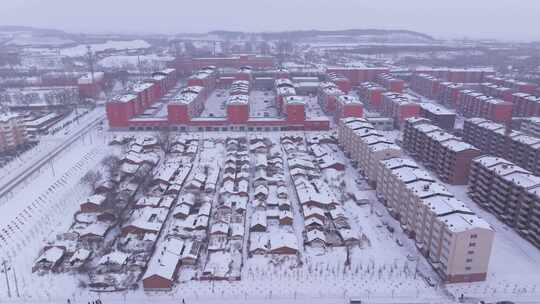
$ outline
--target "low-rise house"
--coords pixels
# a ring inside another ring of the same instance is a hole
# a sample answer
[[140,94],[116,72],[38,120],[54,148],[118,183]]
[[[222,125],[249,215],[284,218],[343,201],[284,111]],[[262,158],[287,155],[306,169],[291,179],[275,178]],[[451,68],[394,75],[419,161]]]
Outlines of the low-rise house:
[[104,255],[99,261],[95,270],[99,273],[109,273],[114,272],[118,273],[123,271],[127,265],[129,256],[130,255],[119,251],[113,251],[108,254]]
[[282,225],[287,225],[291,226],[293,223],[293,218],[294,220],[293,213],[289,210],[281,210],[279,214],[279,224]]
[[271,234],[270,235],[270,252],[274,254],[287,255],[294,255],[298,253],[298,242],[296,237],[293,233],[283,232],[276,232]]
[[66,249],[62,246],[48,246],[43,249],[40,255],[36,260],[32,269],[32,272],[41,271],[57,271],[64,259],[66,254]]
[[261,210],[257,211],[255,211],[252,215],[250,226],[250,231],[255,232],[262,232],[266,231],[267,227],[267,221],[266,212]]
[[325,247],[326,245],[326,238],[324,232],[321,231],[316,229],[314,229],[306,232],[306,244],[307,244],[313,247]]
[[102,206],[106,200],[106,196],[100,194],[96,194],[91,196],[90,196],[82,202],[80,204],[80,208],[81,212],[89,213],[101,211]]

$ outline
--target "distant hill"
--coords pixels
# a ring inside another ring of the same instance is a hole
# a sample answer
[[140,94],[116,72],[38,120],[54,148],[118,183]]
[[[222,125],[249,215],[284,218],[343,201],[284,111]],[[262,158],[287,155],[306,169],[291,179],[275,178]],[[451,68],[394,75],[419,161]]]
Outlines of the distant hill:
[[20,32],[24,31],[25,32],[32,32],[44,35],[49,35],[62,36],[67,35],[67,33],[63,31],[54,29],[49,29],[32,27],[28,26],[20,26],[4,25],[0,25],[0,31],[9,32],[16,32],[16,31]]
[[306,30],[292,31],[248,33],[237,31],[224,31],[218,30],[207,33],[224,37],[236,37],[246,35],[259,35],[268,39],[281,39],[285,38],[292,39],[305,39],[314,38],[318,36],[377,36],[400,35],[406,35],[423,40],[432,41],[436,40],[432,36],[419,32],[407,30],[395,30],[373,29],[349,29],[345,30]]

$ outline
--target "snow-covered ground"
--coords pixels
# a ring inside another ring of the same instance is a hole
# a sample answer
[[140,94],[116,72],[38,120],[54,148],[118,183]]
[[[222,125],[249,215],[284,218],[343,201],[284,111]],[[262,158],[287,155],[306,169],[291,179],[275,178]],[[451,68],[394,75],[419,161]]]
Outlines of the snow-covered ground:
[[490,261],[487,280],[484,282],[464,284],[456,284],[448,285],[448,290],[457,295],[464,294],[469,297],[473,297],[490,300],[505,299],[514,299],[518,301],[530,301],[530,303],[540,303],[540,250],[524,239],[509,227],[489,212],[482,209],[466,195],[466,186],[455,186],[447,185],[453,194],[466,203],[469,208],[487,221],[495,230],[495,240]]
[[138,67],[139,64],[144,65],[150,65],[155,68],[155,70],[163,69],[165,66],[165,62],[173,59],[173,57],[169,57],[159,56],[155,54],[151,54],[149,55],[115,55],[103,58],[97,64],[102,67],[107,68],[131,68]]
[[229,97],[229,90],[219,89],[214,90],[205,103],[203,112],[201,113],[201,117],[226,117],[226,102]]
[[6,280],[2,280],[0,291],[0,299],[9,300],[8,293],[10,291],[12,300],[31,300],[38,299],[42,301],[48,299],[54,295],[65,295],[75,290],[77,282],[73,278],[60,276],[56,277],[42,276],[37,276],[32,273],[33,262],[44,242],[50,240],[60,231],[67,229],[71,223],[72,215],[78,207],[78,202],[87,197],[90,192],[89,187],[81,184],[80,179],[90,170],[96,167],[103,158],[111,153],[111,147],[106,144],[107,135],[95,128],[90,132],[79,139],[47,165],[33,175],[13,191],[13,195],[6,199],[0,207],[0,223],[2,238],[0,242],[0,260],[7,261],[9,289],[7,287]]
[[[31,168],[34,164],[48,155],[57,149],[73,136],[83,130],[96,121],[104,118],[104,108],[99,107],[80,118],[78,122],[74,122],[62,129],[62,131],[58,132],[54,135],[50,135],[42,136],[38,145],[30,150],[24,153],[2,168],[3,174],[0,175],[0,184],[3,184]],[[60,125],[65,121],[69,120],[71,116],[68,116],[55,125]],[[4,204],[5,200],[5,197],[0,197],[0,206]]]
[[[328,181],[334,195],[339,198],[341,193],[352,192],[371,203],[358,206],[353,200],[340,201],[346,211],[352,229],[366,236],[362,246],[353,248],[350,253],[350,265],[346,266],[347,254],[345,247],[328,247],[322,250],[303,245],[303,219],[299,218],[298,203],[290,177],[286,177],[291,201],[295,209],[294,229],[300,244],[301,264],[270,264],[267,256],[244,257],[240,281],[208,281],[190,280],[177,283],[171,292],[144,292],[142,288],[119,293],[95,294],[80,286],[75,276],[67,274],[50,274],[39,276],[31,273],[31,268],[40,248],[58,233],[66,230],[81,199],[89,194],[90,189],[80,183],[80,178],[110,153],[115,153],[115,149],[105,143],[114,133],[100,131],[96,128],[57,158],[51,167],[46,167],[20,187],[31,191],[20,191],[0,207],[0,223],[18,223],[12,225],[8,242],[1,243],[1,257],[9,261],[8,279],[12,298],[8,297],[4,279],[0,280],[0,299],[7,301],[61,302],[71,297],[73,303],[85,303],[98,297],[108,303],[178,302],[185,298],[186,303],[316,303],[343,303],[350,298],[360,298],[369,303],[455,303],[454,298],[464,294],[470,304],[479,299],[495,300],[512,299],[519,303],[538,303],[540,294],[536,287],[540,282],[540,252],[487,212],[479,209],[467,196],[464,186],[448,186],[452,192],[493,225],[497,232],[487,282],[429,286],[424,278],[438,282],[438,278],[426,261],[418,253],[412,241],[402,234],[396,223],[376,199],[374,190],[369,188],[341,151],[335,150],[335,157],[346,165],[344,173],[329,169],[322,170],[322,177]],[[266,137],[276,146],[270,151],[279,151],[281,135],[290,134],[305,137],[330,134],[330,132],[248,132],[249,138]],[[244,136],[247,133],[207,132],[188,135],[207,140]],[[210,153],[212,157],[226,157],[219,150],[204,149],[196,156],[197,162],[206,158],[203,153]],[[28,206],[34,206],[31,215],[20,215]],[[392,234],[385,225],[395,226]],[[140,136],[156,133],[131,133]],[[282,159],[287,162],[285,152]],[[398,245],[398,238],[404,245]],[[118,132],[119,136],[128,132]]]
[[278,117],[274,93],[271,91],[264,91],[252,90],[250,93],[250,117]]
[[[114,50],[144,49],[150,47],[149,43],[143,40],[116,41],[111,40],[104,43],[96,44],[90,44],[92,51],[97,52],[111,49]],[[77,46],[63,49],[59,52],[64,56],[71,57],[75,57],[84,56],[88,51],[87,44],[82,44]]]

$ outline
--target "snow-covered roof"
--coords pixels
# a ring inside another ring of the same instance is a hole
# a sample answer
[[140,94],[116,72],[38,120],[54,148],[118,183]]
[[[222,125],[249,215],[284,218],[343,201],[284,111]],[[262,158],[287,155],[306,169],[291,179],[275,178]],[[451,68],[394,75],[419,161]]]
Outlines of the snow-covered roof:
[[440,218],[449,231],[456,233],[465,231],[473,229],[484,229],[488,230],[493,231],[490,225],[484,220],[475,215],[471,214],[467,214],[453,213]]
[[247,95],[231,95],[227,100],[227,104],[232,105],[245,105],[249,104],[249,96]]
[[285,97],[285,100],[287,104],[305,104],[306,102],[304,97],[300,96],[292,95],[294,96],[289,96]]
[[57,246],[53,246],[44,250],[44,252],[38,257],[37,261],[44,261],[49,262],[54,264],[60,260],[64,255],[65,251],[65,249]]
[[129,254],[115,250],[110,253],[103,256],[100,260],[98,264],[101,265],[107,265],[111,264],[122,265],[126,263],[129,256]]
[[296,237],[293,233],[283,232],[274,232],[270,234],[270,250],[274,250],[282,248],[288,248],[296,250],[298,250],[298,241]]
[[155,275],[168,280],[173,281],[176,269],[181,257],[181,253],[184,246],[184,242],[182,239],[174,238],[170,238],[165,241],[160,242],[148,264],[147,269],[143,277],[145,279]]

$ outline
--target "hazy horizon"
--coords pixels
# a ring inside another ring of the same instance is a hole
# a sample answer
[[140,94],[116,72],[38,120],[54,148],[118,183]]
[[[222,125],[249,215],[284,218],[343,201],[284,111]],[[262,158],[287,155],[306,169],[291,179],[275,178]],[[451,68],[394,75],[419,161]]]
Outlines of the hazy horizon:
[[0,18],[2,25],[15,25],[57,29],[69,32],[104,33],[139,33],[143,34],[158,33],[166,34],[185,33],[203,33],[214,30],[226,30],[252,32],[319,29],[324,30],[334,30],[358,28],[403,29],[421,32],[440,38],[461,38],[540,41],[540,32],[533,30],[540,27],[540,1],[524,0],[517,2],[510,0],[499,0],[495,1],[483,0],[472,1],[458,0],[444,2],[424,0],[410,0],[405,3],[388,0],[366,1],[344,0],[339,1],[319,0],[310,1],[292,0],[257,1],[235,0],[224,2],[205,0],[182,4],[172,0],[160,0],[153,2],[138,0],[127,0],[110,1],[100,0],[88,1],[50,0],[46,1],[34,0],[13,0],[0,4]]

